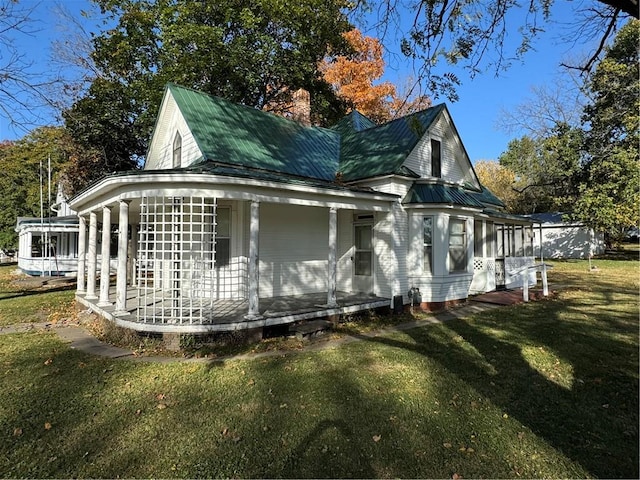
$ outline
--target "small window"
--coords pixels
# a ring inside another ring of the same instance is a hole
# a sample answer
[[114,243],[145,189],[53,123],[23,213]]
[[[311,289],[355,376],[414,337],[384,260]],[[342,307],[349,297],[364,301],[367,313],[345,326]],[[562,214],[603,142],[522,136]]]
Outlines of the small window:
[[450,219],[449,226],[449,268],[450,272],[465,272],[467,269],[467,244],[466,221],[462,219]]
[[215,267],[221,267],[227,266],[230,264],[231,252],[231,208],[227,207],[218,207],[216,210],[216,222],[215,245]]
[[475,219],[474,222],[474,257],[484,257],[484,246],[485,240],[483,236],[483,221]]
[[494,257],[496,250],[496,235],[494,226],[493,222],[486,222],[486,255],[489,257]]
[[173,168],[179,168],[181,165],[181,161],[182,139],[180,134],[177,131],[173,143]]
[[354,274],[357,276],[371,276],[373,272],[373,249],[372,226],[368,224],[366,225],[354,225],[354,245],[355,249],[354,262]]
[[432,176],[437,178],[441,178],[441,142],[437,140],[431,139],[431,172]]
[[433,217],[423,217],[423,267],[425,273],[433,273]]

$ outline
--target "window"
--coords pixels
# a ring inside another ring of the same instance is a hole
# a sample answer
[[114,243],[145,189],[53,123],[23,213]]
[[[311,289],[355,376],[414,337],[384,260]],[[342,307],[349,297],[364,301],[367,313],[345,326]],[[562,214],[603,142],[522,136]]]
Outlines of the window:
[[424,257],[423,264],[423,268],[425,273],[433,273],[433,217],[423,217],[423,253]]
[[371,276],[373,272],[373,260],[372,256],[373,252],[372,247],[373,243],[372,234],[372,226],[368,224],[366,225],[354,225],[354,244],[355,248],[354,271],[354,275],[359,276]]
[[229,266],[231,255],[230,249],[231,243],[231,207],[218,207],[216,210],[215,222],[216,220],[215,247],[215,266],[218,267]]
[[43,256],[43,240],[41,235],[36,235],[32,235],[31,252],[31,258],[38,258]]
[[173,143],[173,162],[172,164],[173,168],[179,168],[181,165],[181,158],[182,142],[181,135],[177,131]]
[[467,269],[467,254],[466,221],[462,219],[455,219],[451,218],[449,222],[449,268],[450,272],[465,272]]
[[486,255],[489,257],[494,257],[496,250],[496,235],[494,226],[493,222],[486,222]]
[[484,246],[485,240],[483,234],[483,220],[474,220],[474,257],[484,257]]
[[431,173],[433,177],[440,178],[441,176],[441,142],[437,140],[431,139]]

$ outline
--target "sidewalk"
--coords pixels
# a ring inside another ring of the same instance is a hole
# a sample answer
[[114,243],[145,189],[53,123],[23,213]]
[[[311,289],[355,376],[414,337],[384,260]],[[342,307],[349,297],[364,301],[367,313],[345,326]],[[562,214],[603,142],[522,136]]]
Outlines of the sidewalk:
[[[386,335],[429,325],[467,317],[485,311],[522,302],[522,294],[519,290],[508,292],[493,292],[472,298],[464,305],[435,313],[424,319],[411,321],[388,327],[372,332],[323,341],[311,342],[301,350],[277,350],[265,352],[210,358],[184,358],[157,356],[140,357],[135,355],[132,351],[113,346],[98,340],[79,324],[53,324],[49,323],[23,324],[4,327],[0,327],[0,334],[21,333],[40,330],[48,330],[55,331],[62,340],[68,343],[70,348],[79,350],[89,354],[114,359],[126,359],[141,362],[155,362],[159,363],[176,362],[193,362],[200,363],[223,362],[231,360],[243,360],[277,356],[299,352],[315,351]],[[542,296],[532,296],[536,300]]]

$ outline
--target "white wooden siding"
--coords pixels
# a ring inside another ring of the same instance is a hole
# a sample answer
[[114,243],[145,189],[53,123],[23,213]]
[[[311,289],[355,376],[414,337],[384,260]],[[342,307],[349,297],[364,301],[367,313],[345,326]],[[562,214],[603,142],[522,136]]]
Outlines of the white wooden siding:
[[368,187],[376,191],[396,195],[400,197],[401,199],[405,197],[412,185],[413,181],[391,177],[386,177],[384,178],[374,179],[359,183],[357,186]]
[[327,290],[328,227],[329,223],[329,212],[327,208],[306,207],[281,204],[260,204],[259,262],[260,282],[260,296],[265,297],[323,292]]
[[468,183],[478,187],[477,179],[473,173],[470,161],[450,118],[444,111],[438,117],[405,160],[404,166],[410,169],[424,178],[432,178],[431,165],[431,138],[441,142],[441,179],[449,182],[461,184]]
[[353,256],[353,211],[349,210],[338,210],[338,227],[337,250],[337,289],[341,291],[351,292],[353,288],[352,276],[353,264],[352,258]]
[[376,267],[375,271],[376,277],[376,295],[391,298],[396,295],[404,295],[408,289],[406,278],[407,215],[400,204],[395,204],[393,209],[385,214],[381,213],[376,215],[375,234],[375,259]]
[[184,118],[170,92],[169,92],[165,98],[154,133],[148,153],[144,169],[149,170],[169,169],[173,168],[173,142],[177,130],[182,138],[182,155],[181,166],[186,167],[202,157],[202,153],[198,147],[192,134]]
[[[410,211],[408,218],[409,226],[409,237],[406,261],[407,269],[407,288],[416,287],[420,289],[423,302],[442,302],[467,298],[473,275],[473,218],[459,215],[452,215],[441,211],[421,209]],[[467,243],[467,272],[459,273],[449,273],[448,257],[449,239],[448,229],[450,217],[466,219]],[[423,266],[423,216],[430,216],[434,218],[433,227],[432,252],[433,256],[432,273],[425,273]]]

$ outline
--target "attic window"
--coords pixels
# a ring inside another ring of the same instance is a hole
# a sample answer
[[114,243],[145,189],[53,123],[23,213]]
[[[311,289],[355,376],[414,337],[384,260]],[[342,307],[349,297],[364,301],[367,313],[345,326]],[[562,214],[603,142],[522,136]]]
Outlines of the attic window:
[[181,165],[182,141],[181,135],[177,131],[173,143],[173,160],[172,164],[173,168],[179,168]]
[[441,176],[441,142],[435,139],[431,139],[431,173],[433,177],[440,178]]

